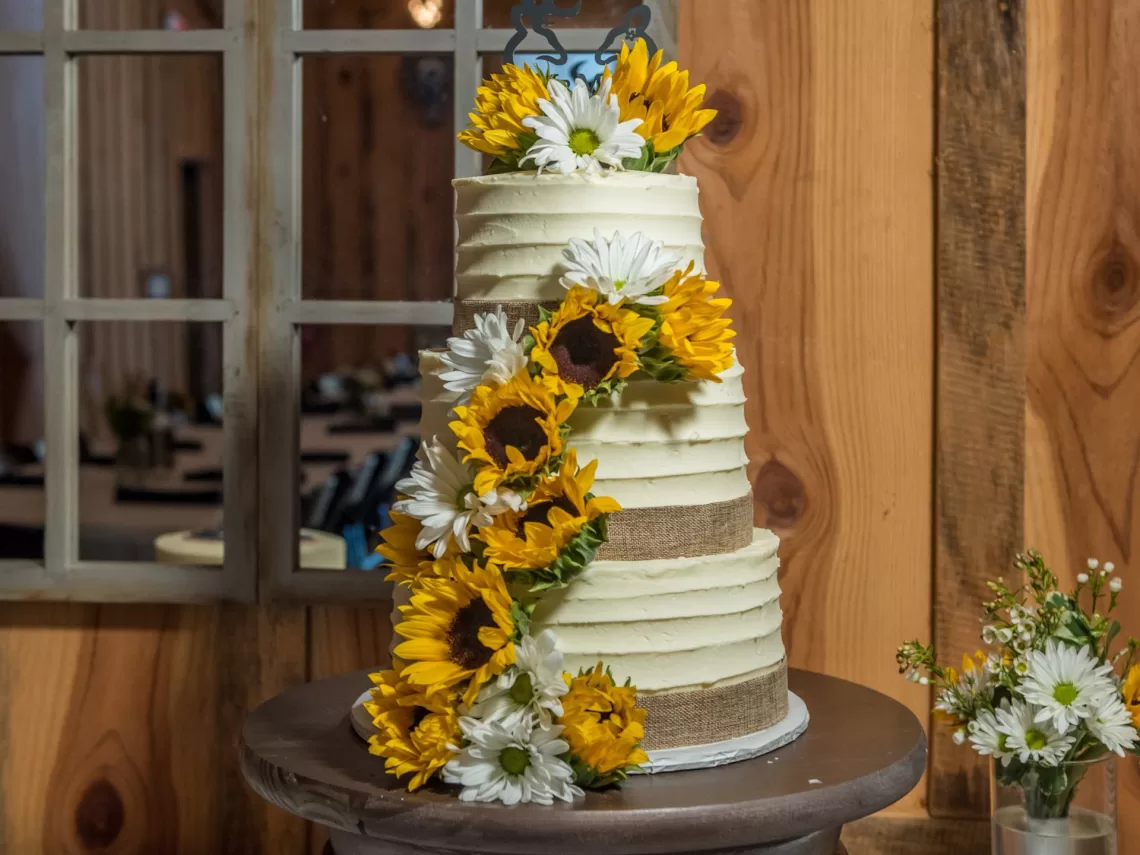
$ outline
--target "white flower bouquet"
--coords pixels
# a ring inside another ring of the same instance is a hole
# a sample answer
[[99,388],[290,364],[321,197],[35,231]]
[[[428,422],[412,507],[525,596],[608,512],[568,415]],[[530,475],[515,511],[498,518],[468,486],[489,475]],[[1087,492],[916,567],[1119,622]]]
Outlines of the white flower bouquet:
[[961,671],[937,664],[934,648],[913,641],[900,646],[896,658],[907,679],[935,688],[935,712],[952,726],[956,744],[969,743],[979,754],[992,756],[998,784],[1023,790],[1025,815],[1034,819],[1066,818],[1079,784],[1091,765],[1111,754],[1137,753],[1140,741],[1140,666],[1131,664],[1140,642],[1132,637],[1123,645],[1113,646],[1122,626],[1112,617],[1122,585],[1111,564],[1089,559],[1087,572],[1078,574],[1076,587],[1068,593],[1058,590],[1058,580],[1035,551],[1017,557],[1015,567],[1024,578],[1024,586],[1012,589],[1005,581],[988,582],[994,598],[984,604],[982,639],[988,650],[964,657]]

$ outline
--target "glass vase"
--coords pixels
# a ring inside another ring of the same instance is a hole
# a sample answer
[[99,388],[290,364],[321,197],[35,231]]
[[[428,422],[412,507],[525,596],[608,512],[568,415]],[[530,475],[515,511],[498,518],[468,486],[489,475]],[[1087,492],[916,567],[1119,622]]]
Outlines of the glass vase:
[[1118,855],[1116,828],[1116,757],[1110,755],[1097,761],[1065,764],[1062,775],[1051,769],[1040,775],[1031,770],[1022,779],[1023,786],[1002,786],[997,773],[991,773],[992,831],[992,855]]

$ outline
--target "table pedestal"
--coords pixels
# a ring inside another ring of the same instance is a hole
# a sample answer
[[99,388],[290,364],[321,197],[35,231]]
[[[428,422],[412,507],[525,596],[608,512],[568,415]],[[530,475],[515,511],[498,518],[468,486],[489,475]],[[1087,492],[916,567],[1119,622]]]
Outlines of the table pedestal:
[[[679,851],[672,855],[844,855],[845,851],[839,843],[840,829],[836,828],[815,832],[799,839],[755,847],[708,850],[683,853]],[[426,848],[393,842],[388,842],[342,831],[331,829],[329,846],[325,849],[325,855],[466,855],[468,850],[459,849]],[[499,855],[485,850],[478,855]]]

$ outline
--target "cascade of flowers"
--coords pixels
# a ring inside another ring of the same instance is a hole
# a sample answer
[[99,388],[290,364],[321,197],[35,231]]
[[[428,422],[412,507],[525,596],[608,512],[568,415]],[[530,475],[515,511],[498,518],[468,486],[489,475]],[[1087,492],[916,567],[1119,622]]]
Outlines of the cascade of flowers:
[[402,607],[392,669],[377,674],[368,710],[377,728],[369,747],[413,791],[435,776],[460,787],[462,800],[551,803],[620,781],[648,758],[641,748],[646,712],[636,706],[636,688],[617,683],[603,662],[575,675],[566,672],[553,632],[530,633],[530,617],[542,592],[567,585],[590,564],[606,537],[607,516],[622,509],[613,499],[592,494],[597,461],[580,465],[567,424],[576,410],[620,393],[635,374],[667,382],[714,380],[733,363],[732,331],[724,313],[731,301],[717,296],[719,286],[640,233],[571,241],[564,251],[563,301],[527,331],[521,321],[512,326],[501,309],[475,316],[472,330],[449,340],[439,377],[455,399],[449,436],[426,441],[410,476],[396,486],[400,495],[379,551],[391,562],[390,579],[410,588],[410,602]]
[[701,108],[706,86],[689,87],[688,72],[679,70],[675,62],[664,63],[661,50],[650,57],[644,39],[638,39],[632,49],[624,43],[612,73],[607,66],[600,79],[592,83],[578,77],[568,86],[546,71],[507,64],[478,89],[474,113],[469,113],[470,127],[457,135],[462,143],[493,158],[490,174],[533,169],[564,173],[618,169],[660,172],[677,158],[685,142],[698,134],[717,115],[715,110]]
[[1023,789],[1025,812],[1035,820],[1065,817],[1088,766],[1112,753],[1122,756],[1140,751],[1140,666],[1132,662],[1140,641],[1134,638],[1114,649],[1121,626],[1112,616],[1122,584],[1112,563],[1090,559],[1071,592],[1058,591],[1058,581],[1039,554],[1032,551],[1017,558],[1014,567],[1025,583],[1013,589],[1003,580],[988,583],[994,599],[984,604],[983,644],[988,649],[963,658],[961,671],[938,665],[934,649],[914,641],[901,645],[896,656],[901,670],[910,680],[935,687],[935,711],[952,727],[956,744],[969,743],[979,754],[993,757],[999,784]]

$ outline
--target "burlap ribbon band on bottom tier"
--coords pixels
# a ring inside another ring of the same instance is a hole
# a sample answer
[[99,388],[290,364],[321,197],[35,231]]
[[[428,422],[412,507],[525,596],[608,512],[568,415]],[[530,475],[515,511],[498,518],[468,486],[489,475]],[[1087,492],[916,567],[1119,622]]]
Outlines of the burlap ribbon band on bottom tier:
[[781,661],[775,669],[758,677],[737,684],[701,690],[653,695],[638,695],[637,706],[648,710],[645,737],[641,746],[647,751],[702,745],[745,736],[761,731],[782,721],[788,715],[788,689],[786,661]]
[[453,331],[454,335],[461,335],[474,327],[474,315],[482,313],[493,312],[501,306],[509,321],[509,326],[512,330],[516,319],[522,318],[528,327],[538,324],[540,304],[551,310],[558,308],[559,301],[552,301],[540,303],[535,301],[521,301],[457,300],[454,306]]
[[753,537],[753,497],[749,494],[736,499],[696,506],[666,506],[623,510],[610,516],[608,522],[608,542],[601,545],[597,555],[598,560],[619,560],[628,561],[699,556],[730,553],[750,545]]

